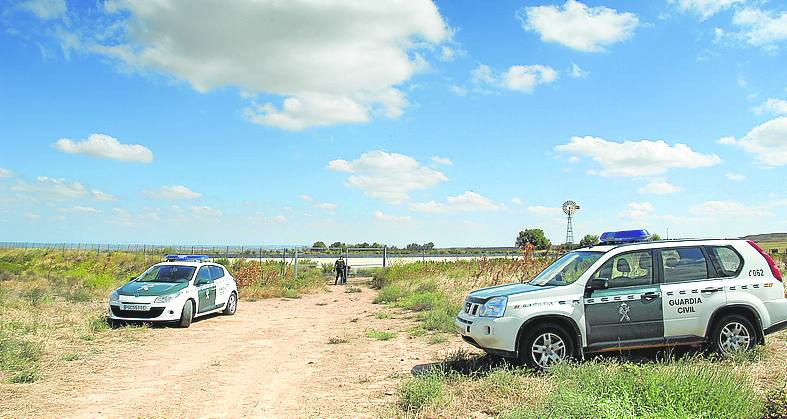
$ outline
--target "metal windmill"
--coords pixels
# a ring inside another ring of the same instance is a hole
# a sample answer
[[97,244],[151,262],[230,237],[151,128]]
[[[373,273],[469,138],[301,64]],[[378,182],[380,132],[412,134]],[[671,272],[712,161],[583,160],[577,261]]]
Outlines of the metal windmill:
[[572,221],[574,214],[581,208],[575,201],[569,200],[563,203],[562,208],[563,212],[567,215],[567,219],[566,246],[570,249],[572,248],[573,240],[573,226]]

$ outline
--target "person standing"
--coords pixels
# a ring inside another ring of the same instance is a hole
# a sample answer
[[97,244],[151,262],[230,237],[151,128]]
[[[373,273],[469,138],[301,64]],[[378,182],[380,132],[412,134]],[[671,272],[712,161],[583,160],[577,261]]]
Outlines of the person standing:
[[342,255],[336,261],[334,267],[335,273],[336,271],[335,285],[342,284],[346,283],[346,264]]

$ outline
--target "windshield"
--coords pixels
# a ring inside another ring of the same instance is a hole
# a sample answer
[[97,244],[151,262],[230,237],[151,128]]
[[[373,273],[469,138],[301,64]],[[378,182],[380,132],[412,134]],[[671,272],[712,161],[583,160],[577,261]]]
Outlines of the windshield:
[[541,286],[552,285],[567,285],[573,283],[583,274],[588,270],[590,266],[600,258],[605,253],[601,252],[576,251],[568,253],[557,260],[550,265],[542,272],[529,282],[529,284]]
[[188,282],[191,278],[195,270],[195,267],[178,265],[158,265],[150,268],[137,278],[136,281],[141,282],[157,282],[180,283]]

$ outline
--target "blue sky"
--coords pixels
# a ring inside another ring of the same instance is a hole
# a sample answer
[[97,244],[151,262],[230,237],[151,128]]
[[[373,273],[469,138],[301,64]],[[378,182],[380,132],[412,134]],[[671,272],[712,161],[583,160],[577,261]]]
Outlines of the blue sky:
[[574,235],[640,227],[673,237],[728,236],[787,230],[785,172],[787,153],[787,5],[774,1],[718,0],[545,2],[525,1],[357,1],[225,2],[4,0],[0,17],[0,143],[0,241],[27,241],[272,244],[346,241],[397,244],[433,241],[439,246],[511,245],[520,228],[543,228],[554,242],[563,242],[566,223],[558,207],[569,198],[581,204]]

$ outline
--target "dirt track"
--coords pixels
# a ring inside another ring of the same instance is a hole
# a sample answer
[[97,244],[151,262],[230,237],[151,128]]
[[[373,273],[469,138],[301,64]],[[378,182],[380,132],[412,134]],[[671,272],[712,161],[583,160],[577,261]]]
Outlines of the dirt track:
[[[413,325],[408,319],[377,319],[374,314],[386,308],[371,304],[374,292],[362,286],[362,293],[345,293],[343,287],[331,287],[331,292],[289,300],[277,299],[255,302],[241,302],[238,313],[234,317],[216,316],[197,321],[188,329],[156,328],[148,331],[140,341],[114,347],[58,371],[50,371],[43,380],[33,384],[15,386],[9,400],[0,400],[0,416],[93,417],[219,417],[259,416],[271,417],[316,416],[380,416],[395,399],[396,385],[415,365],[430,362],[462,344],[454,337],[444,344],[429,345],[426,338],[413,338],[403,331]],[[366,337],[365,332],[372,329],[400,332],[390,341],[377,341]],[[349,343],[328,344],[330,338],[349,338]]]

